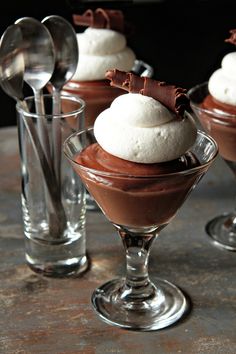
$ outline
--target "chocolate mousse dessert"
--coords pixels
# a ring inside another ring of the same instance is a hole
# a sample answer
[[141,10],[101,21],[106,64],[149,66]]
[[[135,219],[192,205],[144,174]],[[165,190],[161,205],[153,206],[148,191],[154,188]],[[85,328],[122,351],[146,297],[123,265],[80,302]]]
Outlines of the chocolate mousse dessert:
[[[236,177],[236,52],[231,52],[224,56],[220,68],[212,74],[208,82],[196,86],[191,89],[188,94],[192,108],[205,130],[215,139],[219,147],[219,152],[221,156],[225,161]],[[225,212],[208,221],[205,228],[207,233],[216,245],[224,249],[232,251],[236,251],[236,214],[234,210],[233,212]],[[225,41],[236,45],[236,30],[231,30],[231,37]]]
[[64,152],[105,215],[117,229],[125,249],[126,261],[126,278],[113,279],[102,285],[93,292],[92,303],[95,310],[107,323],[131,330],[156,330],[173,324],[181,317],[188,307],[188,302],[181,290],[169,282],[159,278],[155,285],[150,279],[148,273],[148,259],[151,247],[157,235],[172,219],[185,200],[189,193],[208,169],[217,154],[217,147],[214,141],[203,132],[197,130],[194,120],[188,112],[189,102],[184,89],[148,78],[144,78],[114,69],[107,72],[106,77],[111,81],[111,85],[128,91],[114,100],[108,109],[102,112],[95,121],[94,128],[89,128],[73,134],[64,142]]
[[[212,74],[209,80],[208,85],[209,94],[207,94],[201,105],[204,110],[198,115],[202,125],[217,142],[219,146],[219,151],[221,155],[229,164],[232,162],[236,162],[236,52],[229,53],[223,58],[221,67]],[[231,37],[225,41],[236,45],[236,30],[231,30]],[[234,170],[236,174],[236,167]]]
[[86,103],[85,116],[86,126],[92,126],[96,118],[100,112],[109,107],[110,103],[118,96],[124,93],[121,89],[110,86],[109,81],[105,78],[105,74],[108,69],[115,67],[121,70],[128,71],[133,68],[136,58],[134,52],[127,46],[126,39],[127,28],[122,11],[118,10],[111,10],[98,8],[94,11],[88,10],[82,15],[74,15],[73,20],[75,25],[89,27],[82,33],[78,33],[77,36],[79,48],[79,60],[76,72],[71,81],[64,86],[63,91],[79,95]]
[[104,111],[97,117],[94,126],[95,143],[91,144],[79,153],[74,159],[74,168],[80,175],[87,188],[111,222],[131,228],[150,227],[158,224],[160,228],[165,226],[175,214],[196,182],[203,173],[202,166],[194,154],[190,151],[196,140],[197,130],[194,120],[187,112],[189,108],[189,101],[186,95],[186,90],[147,78],[142,78],[130,73],[122,72],[118,70],[109,70],[106,75],[107,79],[111,80],[111,85],[128,91],[114,100],[109,108]]

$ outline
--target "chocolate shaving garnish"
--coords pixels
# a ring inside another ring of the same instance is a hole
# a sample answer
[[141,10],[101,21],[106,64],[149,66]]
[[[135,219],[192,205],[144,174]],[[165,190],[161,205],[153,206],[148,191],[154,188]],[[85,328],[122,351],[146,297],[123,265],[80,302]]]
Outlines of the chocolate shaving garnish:
[[190,110],[189,100],[186,94],[187,90],[173,85],[169,85],[164,82],[158,81],[145,77],[140,77],[132,73],[127,73],[115,69],[107,71],[106,76],[107,79],[111,80],[111,85],[125,90],[131,93],[139,93],[143,95],[151,97],[155,99],[160,102],[170,110],[177,114],[177,116],[182,117],[185,110]]
[[73,21],[75,25],[87,26],[95,28],[105,28],[114,30],[119,32],[124,33],[125,29],[124,21],[124,17],[122,11],[118,10],[111,10],[99,8],[94,11],[90,10],[86,10],[84,14],[82,15],[73,15]]
[[127,84],[129,88],[129,91],[133,93],[140,93],[143,88],[145,84],[145,78],[143,77],[138,76],[133,74],[134,73],[129,73],[128,76],[128,82]]
[[225,39],[225,43],[226,42],[236,45],[236,29],[233,29],[229,31],[231,35],[228,39]]
[[143,88],[144,84],[144,78],[138,76],[131,73],[128,73],[114,69],[115,70],[110,70],[106,72],[106,78],[110,80],[111,81],[110,85],[113,86],[123,89],[129,92],[135,93],[139,93],[142,88]]
[[110,85],[113,86],[120,88],[125,89],[128,91],[129,91],[128,87],[127,90],[124,86],[128,77],[128,75],[126,72],[120,71],[116,69],[112,70],[108,70],[105,75],[107,79],[111,80]]
[[182,88],[177,87],[173,85],[169,85],[164,82],[156,81],[149,78],[145,78],[144,88],[142,89],[140,93],[147,96],[152,97],[160,102],[164,105],[169,109],[174,112],[179,116],[182,116],[184,112],[187,108],[189,104],[189,101],[186,94],[187,90]]

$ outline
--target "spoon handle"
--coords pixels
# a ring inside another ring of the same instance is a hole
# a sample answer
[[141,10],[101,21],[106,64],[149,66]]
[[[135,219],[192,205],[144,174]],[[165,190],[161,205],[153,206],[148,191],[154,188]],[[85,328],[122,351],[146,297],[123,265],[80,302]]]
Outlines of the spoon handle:
[[[66,220],[65,218],[65,214],[63,206],[61,202],[61,198],[59,197],[57,184],[55,182],[55,176],[54,172],[49,164],[47,159],[45,155],[37,132],[33,123],[30,119],[25,118],[24,114],[22,114],[23,120],[31,141],[34,150],[40,164],[44,179],[48,192],[50,199],[54,212],[54,219],[56,225],[52,228],[62,227],[62,220]],[[28,105],[23,101],[19,101],[24,111],[28,111]],[[55,235],[59,230],[54,230]]]
[[[49,213],[49,227],[51,231],[51,235],[56,238],[60,237],[61,231],[65,228],[66,222],[66,218],[64,209],[61,200],[61,186],[57,181],[55,173],[51,156],[50,146],[48,133],[47,126],[45,120],[45,111],[42,90],[34,90],[35,104],[36,113],[39,117],[38,122],[39,144],[37,145],[37,149],[42,150],[40,154],[43,159],[42,164],[43,162],[42,169],[46,171],[45,180],[48,192],[46,194],[47,196],[49,192],[49,197],[51,200],[54,212],[53,214]],[[48,176],[48,168],[50,172],[50,176]],[[45,165],[45,161],[47,162]]]
[[52,162],[50,154],[50,146],[47,128],[44,118],[45,114],[45,110],[42,92],[42,90],[34,90],[35,106],[36,112],[39,117],[37,122],[38,124],[38,128],[39,136],[43,150],[47,160],[48,163],[51,167]]
[[52,152],[53,157],[54,169],[58,184],[60,187],[61,181],[60,171],[61,161],[61,131],[60,118],[56,116],[60,114],[61,114],[61,103],[60,90],[54,89],[53,90],[53,111],[52,132],[52,139],[53,143],[52,148],[53,154]]

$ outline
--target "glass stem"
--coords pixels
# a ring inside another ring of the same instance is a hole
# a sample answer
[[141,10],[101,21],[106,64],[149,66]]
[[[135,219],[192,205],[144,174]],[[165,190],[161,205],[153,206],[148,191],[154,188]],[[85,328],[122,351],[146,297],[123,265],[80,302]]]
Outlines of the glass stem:
[[[224,226],[228,229],[231,234],[231,236],[235,236],[236,234],[236,208],[235,208],[231,216],[225,221]],[[230,161],[225,159],[225,161],[235,176],[236,178],[236,162],[234,161]]]
[[153,242],[157,236],[155,233],[149,234],[140,234],[127,232],[123,230],[118,230],[122,240],[125,249],[126,255],[126,277],[125,284],[122,290],[122,298],[128,300],[140,298],[140,299],[144,299],[154,295],[156,291],[155,286],[151,282],[149,278],[148,271],[148,262],[151,246]]
[[[236,205],[235,207],[233,212],[232,221],[232,227],[234,231],[235,235],[236,233]],[[235,203],[236,204],[236,197],[234,201]],[[236,177],[236,172],[235,175]]]

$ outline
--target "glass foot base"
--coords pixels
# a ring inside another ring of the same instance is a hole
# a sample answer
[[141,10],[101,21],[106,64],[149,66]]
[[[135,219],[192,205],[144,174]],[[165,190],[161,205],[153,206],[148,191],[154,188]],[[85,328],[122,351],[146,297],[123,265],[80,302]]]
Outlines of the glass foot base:
[[[142,309],[138,310],[136,304],[139,300],[133,300],[128,307],[127,303],[123,304],[119,297],[119,291],[122,287],[124,283],[124,279],[116,279],[106,283],[94,291],[92,298],[92,303],[95,310],[102,319],[109,324],[117,326],[121,328],[142,331],[150,331],[160,329],[169,326],[181,318],[189,306],[186,299],[182,292],[174,285],[165,280],[157,278],[155,280],[157,287],[160,292],[159,296],[154,297],[151,302],[147,302],[147,306],[142,306]],[[141,303],[145,305],[145,301]],[[135,309],[131,309],[132,305]]]
[[212,220],[206,225],[206,230],[207,234],[211,237],[215,245],[230,251],[236,251],[236,227],[234,223],[233,225],[233,220],[235,217],[235,215],[231,213],[227,213],[220,216],[216,217]]

